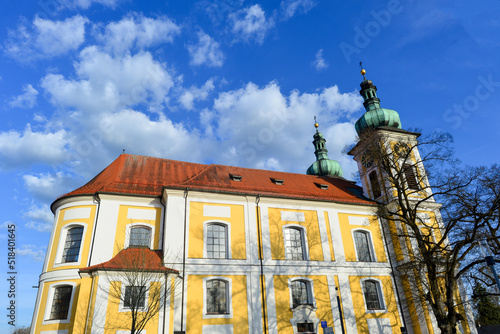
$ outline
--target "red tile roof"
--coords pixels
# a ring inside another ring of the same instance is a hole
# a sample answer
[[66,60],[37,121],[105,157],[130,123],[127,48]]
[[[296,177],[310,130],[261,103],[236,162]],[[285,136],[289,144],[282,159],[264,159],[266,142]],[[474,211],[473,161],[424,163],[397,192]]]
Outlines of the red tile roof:
[[162,262],[163,256],[163,252],[159,250],[151,250],[147,248],[128,248],[122,250],[114,257],[110,260],[96,265],[87,267],[80,269],[80,272],[91,272],[97,270],[124,270],[147,271],[171,273],[177,273],[179,271],[165,267]]
[[[136,195],[161,196],[163,187],[178,189],[184,189],[241,194],[259,195],[263,196],[302,199],[372,205],[376,203],[362,196],[362,189],[350,181],[340,178],[324,177],[300,174],[217,165],[207,165],[150,157],[126,154],[122,154],[100,173],[85,185],[67,194],[63,195],[59,199],[77,195],[93,195],[97,193],[106,193]],[[242,175],[241,181],[232,181],[229,174]],[[272,179],[284,180],[282,185],[275,184]],[[320,189],[319,184],[328,185],[328,189]]]

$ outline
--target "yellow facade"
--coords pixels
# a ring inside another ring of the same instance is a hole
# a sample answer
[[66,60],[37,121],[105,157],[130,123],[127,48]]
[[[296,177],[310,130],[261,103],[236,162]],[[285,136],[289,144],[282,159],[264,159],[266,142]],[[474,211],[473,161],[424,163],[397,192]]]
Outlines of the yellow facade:
[[[88,258],[91,247],[90,245],[93,232],[93,225],[95,218],[96,206],[92,205],[93,206],[79,206],[60,210],[59,216],[54,228],[54,235],[53,242],[50,248],[51,250],[47,268],[47,271],[60,270],[75,268],[81,268],[87,266],[87,263],[83,260]],[[61,249],[65,244],[60,242],[61,238],[61,232],[65,229],[74,226],[84,226],[85,229],[81,255],[78,263],[65,265],[60,263],[60,259],[56,259],[57,255],[61,253]],[[89,213],[88,217],[84,218],[65,219],[65,213],[69,210],[73,210],[76,209],[88,209]]]

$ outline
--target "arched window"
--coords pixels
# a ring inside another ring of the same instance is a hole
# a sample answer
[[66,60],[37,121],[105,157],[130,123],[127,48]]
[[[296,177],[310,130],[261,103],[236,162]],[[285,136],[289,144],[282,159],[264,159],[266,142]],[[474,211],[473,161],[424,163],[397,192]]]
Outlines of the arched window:
[[229,314],[229,301],[228,294],[229,296],[228,282],[224,280],[218,279],[214,279],[206,281],[206,310],[207,314]]
[[70,285],[62,285],[54,288],[54,294],[52,300],[52,304],[50,313],[49,320],[65,320],[68,318],[71,299],[73,287]]
[[382,300],[380,282],[373,280],[365,280],[363,283],[363,291],[365,299],[365,302],[367,310],[380,310],[384,309],[384,306]]
[[149,249],[151,242],[151,229],[146,227],[139,226],[137,227],[132,227],[130,230],[129,247],[148,247]]
[[208,224],[206,228],[206,243],[207,251],[206,249],[207,258],[222,259],[228,258],[228,246],[227,229],[226,225],[220,224]]
[[78,262],[78,261],[84,228],[80,226],[71,228],[67,231],[65,243],[62,256],[62,263],[73,262]]
[[311,289],[309,281],[301,280],[293,280],[290,285],[292,294],[292,304],[294,308],[300,305],[312,305],[313,303]]
[[356,231],[352,234],[354,235],[354,239],[357,255],[358,261],[365,262],[373,262],[374,260],[372,249],[371,237],[369,233],[364,231]]
[[303,229],[295,227],[287,227],[284,229],[285,247],[285,258],[291,260],[304,260],[305,258]]

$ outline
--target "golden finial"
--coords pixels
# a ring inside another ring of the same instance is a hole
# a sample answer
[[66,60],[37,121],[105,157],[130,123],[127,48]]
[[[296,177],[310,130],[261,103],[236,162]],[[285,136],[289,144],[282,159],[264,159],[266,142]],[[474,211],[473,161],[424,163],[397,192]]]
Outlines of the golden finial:
[[314,125],[316,129],[320,126],[319,125],[317,122],[316,116],[314,116],[315,125],[314,123]]
[[360,73],[363,75],[363,79],[366,80],[365,73],[366,75],[366,71],[367,70],[363,69],[361,60],[359,64],[359,65],[361,69]]

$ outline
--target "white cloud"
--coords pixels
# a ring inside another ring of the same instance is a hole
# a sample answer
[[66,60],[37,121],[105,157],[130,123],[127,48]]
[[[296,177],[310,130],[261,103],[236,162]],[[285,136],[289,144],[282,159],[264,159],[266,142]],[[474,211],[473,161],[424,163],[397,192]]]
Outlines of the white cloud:
[[30,256],[34,262],[43,262],[45,258],[46,250],[46,248],[37,246],[36,245],[26,244],[17,249],[17,254],[21,256]]
[[[360,110],[362,106],[362,99],[357,92],[347,93],[340,93],[337,86],[330,87],[315,93],[301,93],[295,90],[287,96],[281,93],[277,82],[272,82],[261,88],[251,83],[238,90],[223,93],[215,100],[212,113],[206,111],[202,114],[207,127],[211,126],[219,141],[219,159],[228,164],[252,167],[278,169],[303,173],[314,160],[314,149],[311,143],[314,132],[313,116],[317,114],[322,132],[342,130],[342,134],[332,132],[332,138],[326,138],[333,144],[327,145],[332,157],[341,157],[342,145],[353,143],[355,138],[344,127],[338,128],[337,123],[345,123],[347,127],[351,127],[354,135],[354,128],[351,118],[353,113]],[[345,168],[350,171],[350,163]],[[345,135],[344,139],[336,138]]]
[[193,161],[199,161],[204,151],[204,146],[200,139],[197,130],[190,132],[180,123],[175,123],[161,115],[159,120],[153,120],[142,112],[127,109],[119,112],[103,116],[103,121],[111,125],[109,132],[105,134],[103,140],[108,148],[113,148],[117,151],[122,148],[126,148],[127,152],[136,153],[143,155]]
[[99,38],[104,45],[106,49],[118,54],[129,51],[134,48],[138,49],[142,49],[163,43],[172,42],[174,37],[180,33],[181,28],[166,17],[161,17],[156,19],[145,17],[141,15],[126,17],[119,21],[107,24],[103,34],[99,35]]
[[151,108],[160,108],[174,84],[173,78],[167,71],[164,65],[156,62],[148,52],[143,52],[133,55],[128,55],[114,57],[101,51],[96,46],[84,48],[80,54],[80,61],[75,65],[78,80],[69,80],[58,74],[50,74],[43,78],[41,85],[49,94],[52,103],[62,108],[73,108],[94,114],[98,114],[145,103]]
[[325,60],[323,57],[323,49],[320,49],[316,54],[315,59],[313,63],[313,66],[319,71],[324,69],[328,67],[329,65]]
[[201,31],[198,34],[198,44],[194,45],[188,45],[188,49],[190,56],[190,63],[193,65],[200,65],[205,64],[212,67],[219,67],[223,65],[224,59],[224,55],[220,49],[220,44],[213,39],[207,34]]
[[5,48],[5,53],[18,61],[23,62],[41,58],[48,58],[65,54],[72,50],[76,50],[85,41],[85,25],[89,20],[79,15],[77,15],[62,21],[53,21],[35,17],[31,28],[26,27],[26,25],[21,24],[16,31],[9,31],[9,37],[4,44]]
[[33,88],[31,84],[28,84],[23,87],[23,90],[25,93],[18,96],[12,99],[9,103],[11,107],[24,108],[32,108],[35,106],[38,93],[38,91],[37,90]]
[[72,9],[80,8],[83,9],[87,9],[94,3],[103,5],[111,8],[115,8],[117,4],[118,3],[123,0],[58,0],[58,2],[62,5]]
[[13,130],[6,132],[0,132],[0,166],[5,169],[24,167],[32,164],[43,163],[51,165],[64,161],[66,154],[66,150],[65,145],[68,143],[66,137],[66,131],[62,130],[54,132],[32,132],[30,123],[28,124],[23,132]]
[[209,79],[203,86],[199,88],[193,86],[183,92],[180,97],[179,100],[185,109],[190,110],[194,109],[194,102],[197,100],[206,100],[209,94],[215,87],[213,83],[213,79]]
[[23,175],[23,179],[26,187],[30,193],[34,194],[35,197],[42,200],[51,201],[63,194],[69,191],[68,186],[73,184],[74,176],[66,175],[62,172],[58,172],[53,174],[49,173],[29,174]]
[[254,5],[243,9],[229,15],[229,17],[233,24],[232,29],[236,40],[242,40],[247,41],[254,40],[261,45],[269,29],[274,26],[274,21],[271,17],[267,19],[264,11],[258,3]]
[[48,205],[44,204],[40,206],[33,204],[28,211],[23,214],[24,218],[25,216],[29,220],[25,225],[27,228],[36,230],[40,232],[50,232],[52,229],[54,217]]
[[294,16],[297,12],[301,12],[306,13],[311,9],[315,7],[316,5],[317,4],[315,0],[286,0],[281,2],[281,7],[283,12],[284,18],[284,19],[288,19]]

